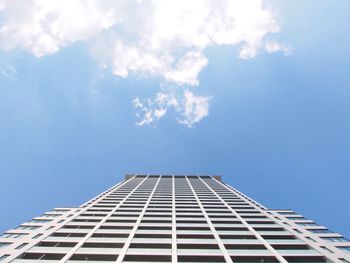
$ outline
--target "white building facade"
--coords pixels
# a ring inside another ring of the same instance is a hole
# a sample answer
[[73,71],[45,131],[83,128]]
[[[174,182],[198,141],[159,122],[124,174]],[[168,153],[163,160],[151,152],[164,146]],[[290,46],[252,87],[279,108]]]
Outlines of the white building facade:
[[57,208],[21,225],[17,228],[9,230],[0,237],[0,263],[25,263],[38,262],[45,263],[82,262],[89,263],[125,262],[129,263],[142,262],[297,262],[350,262],[350,242],[343,237],[290,210],[269,210],[220,180],[220,176],[174,175],[127,175],[124,181],[114,186],[81,206],[77,208]]

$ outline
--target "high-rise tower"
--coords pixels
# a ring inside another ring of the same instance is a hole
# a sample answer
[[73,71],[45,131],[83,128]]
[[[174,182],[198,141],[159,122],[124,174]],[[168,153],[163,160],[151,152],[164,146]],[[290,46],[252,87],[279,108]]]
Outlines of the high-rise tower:
[[81,206],[77,208],[57,208],[21,225],[17,228],[8,231],[0,237],[0,262],[28,263],[35,262],[49,263],[66,262],[74,263],[85,262],[95,263],[110,262],[129,262],[260,262],[350,262],[350,242],[343,237],[290,210],[274,210],[268,209],[221,181],[220,176],[205,176],[139,175],[127,175],[126,179]]

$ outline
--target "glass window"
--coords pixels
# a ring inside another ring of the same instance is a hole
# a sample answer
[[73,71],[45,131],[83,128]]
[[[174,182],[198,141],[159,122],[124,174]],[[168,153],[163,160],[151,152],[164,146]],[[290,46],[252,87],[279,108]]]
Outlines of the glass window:
[[333,232],[327,229],[306,229],[310,232],[315,233],[333,233]]
[[0,256],[0,261],[1,261],[8,257],[10,255],[2,255],[4,256]]
[[327,241],[334,242],[348,242],[348,240],[346,238],[342,237],[322,237],[322,239]]
[[293,211],[280,211],[282,212],[277,212],[278,214],[285,215],[295,215],[297,214]]
[[17,233],[15,234],[10,233],[6,233],[4,234],[0,237],[7,238],[20,238],[27,234],[22,233],[18,234]]
[[333,251],[326,247],[322,246],[320,247],[326,251],[330,252],[331,253],[335,253]]
[[23,230],[33,230],[39,228],[39,226],[20,226],[16,229]]
[[6,247],[12,243],[0,243],[0,249]]
[[309,223],[302,222],[298,222],[295,224],[305,226],[317,226],[319,225],[313,222],[307,222]]
[[22,244],[17,247],[16,248],[16,249],[20,249],[27,245],[29,243],[24,243]]
[[341,250],[346,252],[350,252],[350,246],[338,246],[337,248]]
[[33,223],[45,223],[53,220],[51,219],[32,219],[32,220],[28,222]]
[[57,217],[63,215],[61,214],[45,214],[40,217]]
[[306,237],[307,239],[312,241],[315,242],[317,242],[315,240],[310,237]]
[[306,218],[299,216],[301,217],[286,217],[287,219],[292,220],[306,220]]

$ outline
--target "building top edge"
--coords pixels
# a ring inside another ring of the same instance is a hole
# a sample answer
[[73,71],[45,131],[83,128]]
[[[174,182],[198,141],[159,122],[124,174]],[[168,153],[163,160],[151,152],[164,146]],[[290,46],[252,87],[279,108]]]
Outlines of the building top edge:
[[186,178],[184,177],[193,178],[213,178],[219,181],[221,181],[221,176],[219,175],[200,175],[188,174],[184,175],[168,174],[126,174],[125,176],[125,180],[128,180],[133,177],[137,177],[141,178],[148,177],[154,178],[155,177],[172,178],[172,177],[179,178]]

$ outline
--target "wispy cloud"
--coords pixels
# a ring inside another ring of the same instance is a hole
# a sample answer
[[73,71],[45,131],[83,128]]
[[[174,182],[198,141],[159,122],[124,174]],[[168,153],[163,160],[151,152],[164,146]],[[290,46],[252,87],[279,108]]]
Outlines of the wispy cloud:
[[182,102],[182,108],[180,108],[180,112],[182,113],[182,119],[179,119],[179,123],[180,123],[189,127],[194,127],[192,126],[200,121],[209,114],[209,103],[210,97],[206,97],[198,96],[194,95],[193,93],[189,91],[185,91],[184,96],[184,98]]
[[203,118],[207,116],[209,112],[209,103],[210,97],[202,96],[198,96],[194,94],[189,90],[185,90],[182,94],[177,96],[173,93],[160,92],[152,99],[143,99],[137,98],[133,100],[134,107],[137,111],[137,116],[139,120],[137,121],[137,125],[142,126],[151,124],[165,116],[165,115],[169,110],[173,109],[179,116],[177,122],[188,127],[193,127],[196,123],[200,122]]
[[285,55],[289,55],[291,54],[293,50],[291,46],[286,44],[281,43],[274,41],[270,41],[272,42],[266,42],[265,47],[266,51],[269,53],[281,52]]
[[[127,0],[3,0],[0,6],[0,11],[3,18],[0,27],[0,48],[7,50],[17,48],[26,50],[39,57],[52,54],[64,47],[78,41],[85,41],[89,44],[91,53],[102,67],[110,69],[115,75],[126,79],[131,72],[145,77],[150,76],[159,76],[167,83],[172,83],[173,87],[186,86],[187,88],[199,85],[199,74],[208,63],[204,50],[210,46],[225,45],[236,46],[240,48],[237,56],[242,59],[252,59],[263,49],[270,53],[280,51],[286,54],[290,52],[290,48],[276,41],[267,42],[266,37],[276,33],[280,30],[275,12],[268,3],[262,0],[178,0],[174,1],[154,0],[145,1]],[[156,114],[149,114],[144,123],[148,123],[151,118],[158,119],[164,116],[167,111],[162,110]],[[200,102],[193,97],[192,107],[199,110],[199,105],[208,103]],[[190,95],[184,93],[183,100],[191,101]],[[191,127],[191,122],[184,119],[181,123]],[[204,117],[198,118],[191,121],[195,123]],[[209,114],[203,111],[201,116]]]
[[160,92],[155,95],[155,98],[151,99],[145,99],[135,98],[133,101],[133,105],[137,112],[136,114],[139,119],[136,124],[140,126],[149,125],[155,121],[161,119],[167,112],[172,106],[174,109],[178,109],[179,105],[177,100],[173,94]]
[[11,65],[0,65],[0,71],[1,75],[10,80],[14,80],[16,76],[18,73],[16,69]]

